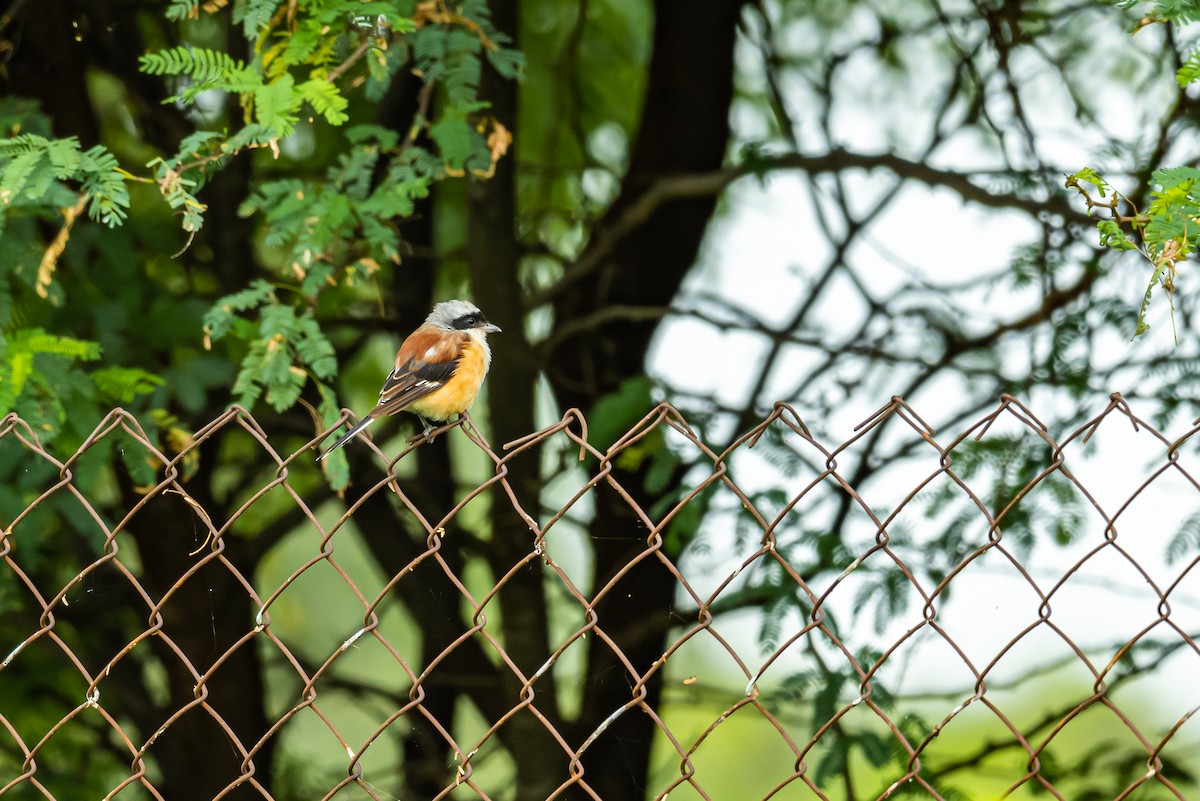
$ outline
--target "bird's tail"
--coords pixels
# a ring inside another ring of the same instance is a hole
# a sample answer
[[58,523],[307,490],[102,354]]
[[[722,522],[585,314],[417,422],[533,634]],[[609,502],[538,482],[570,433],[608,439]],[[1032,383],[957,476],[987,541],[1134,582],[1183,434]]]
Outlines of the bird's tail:
[[317,458],[318,462],[323,460],[332,452],[342,446],[373,422],[375,418],[368,415],[362,419],[339,438],[328,448],[321,453]]

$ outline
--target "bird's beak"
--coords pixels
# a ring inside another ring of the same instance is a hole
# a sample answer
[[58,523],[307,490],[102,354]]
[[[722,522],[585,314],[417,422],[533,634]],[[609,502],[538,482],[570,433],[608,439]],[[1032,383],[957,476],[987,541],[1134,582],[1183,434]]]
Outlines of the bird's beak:
[[481,329],[484,333],[499,333],[503,331],[498,325],[489,322],[482,326]]

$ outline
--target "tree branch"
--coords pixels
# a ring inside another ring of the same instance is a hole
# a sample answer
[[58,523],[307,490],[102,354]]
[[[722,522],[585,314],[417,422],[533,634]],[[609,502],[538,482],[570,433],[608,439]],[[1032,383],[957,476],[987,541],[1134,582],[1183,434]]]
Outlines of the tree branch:
[[853,170],[886,170],[903,179],[917,182],[933,188],[947,188],[961,196],[964,200],[992,208],[1021,210],[1036,217],[1050,212],[1081,221],[1087,221],[1086,216],[1059,195],[1043,201],[1010,193],[993,192],[973,182],[969,176],[1009,176],[1011,172],[988,170],[958,172],[941,169],[892,154],[864,154],[838,148],[821,155],[782,154],[763,161],[729,167],[705,173],[670,176],[658,179],[607,226],[598,229],[592,247],[553,285],[532,293],[526,308],[536,308],[547,303],[594,272],[629,234],[643,225],[661,208],[671,201],[717,196],[735,181],[751,176],[758,178],[770,173],[793,170],[813,176]]

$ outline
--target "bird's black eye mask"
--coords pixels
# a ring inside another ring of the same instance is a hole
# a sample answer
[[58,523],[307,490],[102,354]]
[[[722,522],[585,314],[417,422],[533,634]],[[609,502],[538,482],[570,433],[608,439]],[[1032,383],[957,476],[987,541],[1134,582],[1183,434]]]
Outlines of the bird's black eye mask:
[[466,330],[478,327],[487,323],[487,321],[483,314],[477,311],[473,313],[464,314],[453,321],[452,326],[458,330]]

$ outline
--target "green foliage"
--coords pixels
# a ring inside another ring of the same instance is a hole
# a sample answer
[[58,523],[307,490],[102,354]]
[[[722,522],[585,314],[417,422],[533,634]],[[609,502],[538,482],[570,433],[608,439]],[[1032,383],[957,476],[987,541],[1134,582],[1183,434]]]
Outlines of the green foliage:
[[1101,220],[1097,223],[1100,236],[1100,246],[1119,250],[1135,250],[1137,246],[1125,233],[1117,223],[1111,220]]
[[170,208],[181,214],[183,230],[193,233],[199,230],[203,223],[203,214],[207,207],[197,199],[192,191],[198,188],[198,179],[185,177],[162,158],[155,158],[145,165],[154,170],[153,174],[164,199]]
[[170,97],[166,102],[172,102],[179,99],[190,100],[201,91],[212,89],[240,92],[251,91],[262,83],[255,70],[248,69],[242,60],[237,60],[225,53],[203,48],[177,47],[155,53],[149,53],[138,58],[141,71],[154,76],[181,76],[191,79],[191,85],[187,91]]
[[1200,79],[1200,50],[1195,50],[1188,57],[1181,67],[1177,70],[1176,77],[1176,81],[1181,88],[1184,88]]
[[1155,187],[1147,214],[1149,220],[1145,227],[1146,244],[1153,249],[1160,250],[1172,239],[1181,239],[1191,248],[1200,235],[1200,226],[1193,222],[1200,206],[1196,191],[1196,183],[1200,176],[1200,170],[1188,166],[1155,170],[1151,179]]
[[395,141],[395,134],[373,126],[357,126],[346,133],[353,144],[328,171],[324,180],[286,179],[264,183],[238,210],[244,217],[262,212],[269,227],[264,242],[280,255],[280,264],[300,279],[299,291],[311,299],[340,279],[350,283],[370,275],[383,263],[400,261],[400,235],[395,221],[412,214],[416,200],[427,196],[430,187],[439,177],[439,168],[427,159],[417,159],[410,153],[389,160],[384,181],[375,184],[373,180],[384,154]]
[[[972,486],[987,485],[991,492],[980,497],[995,522],[994,529],[958,484],[949,480],[919,497],[936,536],[919,543],[920,558],[930,581],[936,584],[948,575],[968,552],[998,539],[1022,560],[1028,558],[1038,543],[1052,543],[1058,546],[1069,546],[1087,527],[1085,500],[1078,489],[1060,470],[1041,475],[1053,459],[1039,439],[1031,435],[991,436],[978,441],[971,438],[960,443],[948,454],[948,465],[955,475]],[[875,627],[894,619],[905,608],[898,602],[911,592],[895,578],[896,587],[887,585],[888,574],[871,580],[859,596],[862,603],[877,603]],[[940,596],[948,599],[960,584],[951,579]],[[893,543],[893,547],[912,548],[910,542]]]
[[[112,377],[102,371],[89,375],[78,370],[77,363],[100,360],[101,348],[97,343],[71,337],[57,336],[37,327],[0,331],[0,418],[14,410],[24,420],[41,428],[47,439],[53,439],[67,420],[68,408],[78,397],[90,396],[92,383],[98,388],[112,385]],[[61,390],[65,383],[70,384],[70,390]]]
[[348,121],[350,117],[345,112],[349,105],[349,101],[340,93],[334,84],[324,78],[314,78],[300,84],[298,88],[300,97],[311,105],[316,112],[323,116],[330,125],[339,126]]
[[606,448],[614,443],[616,439],[638,422],[652,403],[653,382],[648,376],[641,376],[628,379],[622,383],[619,389],[599,400],[588,414],[589,428],[589,441],[598,448]]
[[1084,167],[1077,172],[1072,177],[1078,181],[1085,181],[1095,186],[1100,197],[1104,199],[1111,190],[1111,188],[1105,179],[1101,176],[1092,168],[1088,167]]
[[236,312],[253,309],[275,299],[274,290],[271,284],[263,280],[255,280],[245,289],[222,298],[204,315],[204,333],[212,340],[218,340],[227,335],[236,319]]
[[19,409],[21,401],[45,388],[48,379],[35,362],[37,356],[57,357],[64,361],[91,361],[100,357],[100,348],[96,343],[51,335],[39,328],[10,330],[0,341],[0,356],[4,357],[0,365],[0,415]]
[[166,382],[163,378],[139,368],[112,366],[93,371],[91,377],[98,391],[110,402],[117,405],[127,405],[133,402],[138,396],[149,393]]
[[199,0],[171,0],[165,12],[165,16],[171,20],[177,21],[189,18],[197,13],[199,5]]
[[254,39],[260,31],[266,28],[276,9],[282,0],[245,0],[234,5],[232,16],[233,23],[242,25],[244,36],[248,39]]
[[[167,203],[183,215],[183,230],[194,233],[201,226],[206,208],[193,194],[206,182],[206,172],[247,148],[267,146],[278,153],[278,142],[294,133],[306,107],[327,124],[337,127],[351,122],[351,89],[365,77],[375,98],[408,56],[426,82],[441,87],[446,100],[426,128],[438,154],[433,160],[414,142],[389,157],[393,163],[380,194],[421,197],[431,182],[447,176],[441,165],[456,173],[467,170],[486,173],[493,157],[474,118],[488,105],[478,100],[478,78],[484,52],[502,74],[516,76],[521,64],[520,55],[506,46],[510,40],[492,28],[486,3],[476,0],[463,4],[454,13],[418,9],[416,16],[406,16],[403,3],[326,0],[299,6],[285,19],[276,14],[279,0],[254,0],[236,5],[232,13],[255,51],[249,63],[212,48],[181,45],[140,57],[142,72],[176,80],[176,91],[165,100],[193,106],[204,92],[220,91],[238,95],[247,125],[229,134],[206,133],[202,142],[186,138],[175,156],[155,159],[149,165]],[[387,249],[381,240],[392,239],[382,231],[377,218],[362,224],[375,235],[374,250]],[[175,3],[170,10],[179,17],[198,14],[196,3]]]
[[[1101,206],[1110,209],[1111,219],[1099,221],[1101,246],[1121,251],[1137,249],[1137,245],[1121,227],[1126,225],[1140,235],[1153,268],[1139,309],[1134,336],[1140,336],[1150,328],[1146,318],[1155,288],[1161,286],[1169,296],[1175,291],[1177,264],[1195,252],[1200,241],[1200,224],[1196,223],[1200,200],[1194,188],[1200,171],[1192,167],[1182,166],[1157,169],[1152,175],[1151,202],[1145,213],[1122,216],[1118,210],[1118,200],[1129,201],[1117,192],[1111,204],[1096,203],[1078,181],[1091,182],[1102,199],[1111,188],[1095,170],[1086,167],[1067,179],[1067,185],[1081,191],[1090,207]],[[1116,5],[1125,10],[1136,10],[1143,15],[1135,27],[1135,31],[1147,24],[1161,22],[1183,25],[1200,20],[1200,3],[1195,0],[1155,0],[1151,4],[1138,0],[1119,0]],[[1175,78],[1179,87],[1186,88],[1200,79],[1200,49],[1193,50],[1176,72]],[[1174,306],[1172,302],[1172,324],[1174,324]]]
[[893,567],[879,572],[871,572],[867,580],[856,593],[855,607],[873,610],[873,626],[876,634],[882,633],[890,621],[899,616],[905,609],[910,596],[915,591],[902,571]]
[[440,83],[449,102],[439,119],[432,122],[429,132],[447,166],[454,170],[485,170],[490,162],[488,148],[480,131],[472,122],[472,117],[489,106],[477,100],[482,54],[486,52],[489,61],[503,77],[519,77],[523,63],[520,54],[506,47],[510,39],[491,26],[490,13],[484,0],[466,0],[449,19],[471,19],[473,26],[425,26],[412,33],[411,40],[415,66],[428,80]]
[[1200,3],[1195,0],[1154,0],[1150,2],[1143,0],[1119,0],[1116,4],[1119,8],[1127,10],[1136,10],[1143,15],[1143,22],[1151,22],[1164,21],[1182,24],[1200,21]]
[[1169,263],[1159,263],[1155,268],[1147,285],[1139,310],[1134,336],[1139,336],[1149,330],[1150,326],[1146,319],[1154,288],[1162,283],[1165,275],[1170,267]]
[[478,172],[485,171],[490,161],[489,151],[481,134],[469,123],[468,114],[487,107],[479,102],[444,115],[430,127],[429,133],[431,138],[436,144],[449,169],[458,171],[467,170]]
[[[143,370],[111,367],[85,373],[76,365],[101,359],[102,350],[98,343],[49,333],[40,327],[11,329],[0,333],[0,417],[12,411],[28,422],[39,425],[51,441],[67,420],[69,408],[73,401],[92,397],[95,391],[126,404],[162,385],[162,379]],[[72,390],[65,393],[61,387],[64,382],[71,382]]]
[[[484,58],[505,76],[517,77],[523,62],[508,38],[493,27],[485,0],[472,0],[452,7],[383,0],[316,0],[281,11],[281,0],[244,0],[230,4],[171,0],[164,13],[173,22],[228,14],[248,48],[200,37],[183,27],[171,47],[129,56],[143,72],[166,82],[165,101],[206,123],[182,138],[176,151],[141,157],[146,169],[138,176],[119,166],[133,152],[96,146],[84,151],[75,137],[55,138],[35,107],[8,97],[0,103],[0,231],[10,232],[0,249],[11,269],[0,270],[0,327],[7,351],[0,400],[8,410],[35,396],[50,405],[36,419],[65,420],[56,382],[71,381],[75,391],[85,386],[92,403],[127,404],[168,386],[155,369],[129,364],[108,364],[81,381],[78,368],[41,370],[46,360],[63,359],[68,366],[101,353],[70,350],[76,340],[29,333],[43,329],[14,327],[14,303],[39,322],[51,314],[45,307],[71,302],[60,283],[50,281],[61,259],[73,263],[74,240],[91,238],[61,214],[85,199],[89,217],[111,228],[125,223],[131,205],[130,181],[154,187],[186,235],[185,250],[202,229],[209,210],[203,191],[221,170],[256,151],[269,151],[275,163],[288,159],[291,139],[303,125],[305,136],[340,139],[342,154],[322,177],[270,177],[256,181],[238,211],[261,219],[265,276],[246,275],[244,288],[225,292],[189,336],[209,346],[221,341],[237,366],[232,398],[249,406],[261,401],[282,412],[295,404],[311,381],[318,415],[327,426],[337,419],[339,403],[328,383],[338,372],[333,347],[320,326],[318,312],[354,303],[380,270],[400,262],[403,246],[399,227],[435,183],[459,174],[489,174],[497,154],[484,138],[491,125],[477,91]],[[374,108],[361,95],[377,100],[406,65],[437,94],[406,136],[372,123]],[[230,94],[241,114],[224,121],[212,114],[212,93]],[[31,218],[43,218],[63,226],[57,242],[45,240]]]
[[[323,382],[333,378],[338,373],[334,350],[309,310],[298,313],[293,307],[279,302],[273,288],[265,282],[257,281],[248,289],[223,298],[205,317],[205,332],[211,342],[231,335],[249,346],[232,390],[237,402],[250,408],[262,397],[277,411],[284,411],[296,403],[310,375],[320,391],[326,391]],[[252,310],[258,312],[258,326],[235,313]]]
[[112,227],[124,221],[129,203],[129,197],[124,178],[115,157],[99,144],[81,153],[79,167],[83,193],[88,199],[88,213],[91,218]]
[[[175,102],[193,104],[203,92],[215,90],[237,94],[246,113],[269,134],[268,141],[288,137],[294,130],[300,108],[306,98],[305,93],[297,89],[294,78],[285,70],[273,76],[264,75],[261,59],[248,65],[222,52],[207,49],[179,46],[168,50],[143,55],[139,60],[141,70],[147,74],[185,79],[179,91],[163,101],[168,103]],[[326,108],[334,103],[326,96],[320,100]],[[320,94],[309,88],[308,93],[316,97]]]
[[[0,140],[0,232],[9,215],[23,209],[37,209],[62,208],[74,205],[80,195],[86,198],[89,217],[111,227],[118,225],[125,219],[129,205],[129,196],[123,175],[115,158],[103,147],[98,145],[83,151],[77,138],[50,139],[36,134],[28,133]],[[80,190],[71,190],[64,182],[78,183]]]
[[[1134,337],[1144,334],[1150,327],[1146,320],[1154,290],[1161,286],[1169,296],[1174,292],[1178,265],[1200,246],[1200,223],[1196,222],[1200,209],[1200,193],[1197,189],[1200,170],[1186,166],[1157,169],[1152,174],[1151,201],[1145,212],[1123,215],[1120,211],[1121,203],[1132,205],[1122,194],[1113,190],[1100,175],[1090,168],[1086,168],[1067,178],[1067,186],[1078,190],[1090,206],[1108,209],[1111,216],[1098,222],[1101,246],[1120,251],[1139,250],[1153,267],[1138,311]],[[1112,199],[1106,203],[1098,202],[1079,181],[1092,184],[1102,199],[1111,191]],[[1125,226],[1141,239],[1142,247],[1127,233]]]

